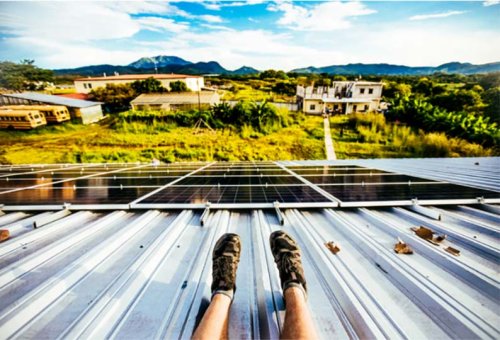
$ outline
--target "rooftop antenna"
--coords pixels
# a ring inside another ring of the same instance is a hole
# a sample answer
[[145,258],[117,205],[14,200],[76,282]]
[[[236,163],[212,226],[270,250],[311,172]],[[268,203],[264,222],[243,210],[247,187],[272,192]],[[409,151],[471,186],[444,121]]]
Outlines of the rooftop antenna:
[[154,64],[155,73],[158,74],[157,64],[155,60],[153,58],[152,61]]

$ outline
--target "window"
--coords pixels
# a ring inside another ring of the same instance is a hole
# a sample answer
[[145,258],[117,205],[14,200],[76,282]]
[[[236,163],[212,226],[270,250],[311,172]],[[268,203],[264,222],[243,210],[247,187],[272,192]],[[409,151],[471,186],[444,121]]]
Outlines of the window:
[[310,106],[310,110],[315,110],[315,104],[311,104]]
[[356,112],[357,110],[357,105],[353,105],[353,111]]
[[364,111],[368,111],[369,106],[368,105],[364,105]]
[[92,89],[92,84],[90,83],[88,83],[88,88],[91,89]]
[[86,89],[87,88],[87,84],[85,83],[83,83],[84,88]]
[[369,88],[368,93],[369,94],[373,94],[373,88]]
[[365,89],[363,88],[360,89],[360,94],[364,94],[365,93]]

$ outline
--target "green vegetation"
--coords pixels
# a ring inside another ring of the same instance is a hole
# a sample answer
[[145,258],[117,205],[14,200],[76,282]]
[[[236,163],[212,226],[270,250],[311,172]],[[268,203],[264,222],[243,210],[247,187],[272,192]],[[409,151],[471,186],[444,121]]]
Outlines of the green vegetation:
[[[0,131],[0,163],[105,162],[147,162],[154,158],[167,162],[178,161],[324,159],[323,125],[321,117],[313,117],[278,109],[268,102],[293,102],[297,85],[329,86],[334,80],[348,80],[343,75],[333,76],[326,74],[297,74],[274,70],[267,70],[257,75],[243,76],[222,76],[206,79],[207,85],[217,86],[223,93],[223,99],[239,101],[233,106],[222,103],[204,111],[197,110],[176,112],[148,111],[129,111],[129,102],[141,93],[159,93],[166,92],[159,81],[151,78],[128,85],[111,85],[91,91],[91,98],[106,103],[105,110],[111,114],[99,124],[88,126],[73,124],[49,126],[32,131]],[[413,76],[367,76],[364,80],[384,82],[384,100],[392,105],[385,114],[361,114],[331,117],[331,129],[336,153],[339,158],[425,157],[487,156],[500,154],[500,72],[482,75],[469,75],[437,74],[425,77]],[[39,69],[29,60],[17,64],[5,62],[0,63],[0,87],[16,90],[35,89],[39,83],[51,79],[51,72]],[[186,91],[185,83],[172,83],[170,91]]]
[[477,82],[469,80],[461,84],[442,85],[427,78],[421,78],[412,85],[392,82],[388,84],[389,91],[384,92],[386,98],[392,104],[387,116],[389,120],[405,123],[415,129],[421,129],[428,132],[441,132],[452,137],[457,137],[489,147],[498,147],[500,143],[500,130],[498,126],[500,112],[498,112],[500,99],[500,78],[495,82],[488,81],[486,85],[491,87],[486,90]]
[[34,65],[34,60],[26,59],[17,64],[12,62],[3,61],[5,62],[0,62],[0,88],[16,91],[33,90],[43,90],[49,82],[53,82],[53,71],[39,68]]
[[207,161],[299,159],[320,159],[324,157],[323,140],[311,135],[302,128],[303,124],[321,125],[321,121],[314,117],[292,116],[290,125],[275,130],[264,128],[265,132],[257,131],[250,125],[230,126],[218,129],[183,127],[195,121],[201,114],[193,112],[180,115],[186,118],[180,125],[175,122],[179,119],[172,115],[166,116],[159,112],[139,112],[129,111],[110,118],[100,124],[88,126],[70,124],[57,126],[51,126],[31,131],[0,131],[0,141],[4,146],[0,159],[1,163],[102,162],[134,162],[139,161],[148,162],[155,158],[165,162],[202,160]]
[[[114,113],[124,111],[130,109],[130,102],[135,98],[141,94],[148,93],[163,93],[168,92],[168,89],[164,88],[159,80],[158,80],[151,77],[141,81],[135,81],[130,84],[107,84],[106,87],[102,87],[94,89],[89,93],[89,98],[92,100],[99,101],[105,103],[104,106],[106,112]],[[183,82],[177,81],[170,84],[171,87],[170,92],[182,92],[188,91],[187,85]]]
[[[190,90],[184,82],[180,81],[176,81],[171,83],[170,84],[170,92],[189,92]],[[155,91],[151,91],[147,93],[154,92]]]
[[372,158],[395,157],[429,157],[490,156],[495,155],[495,150],[478,144],[468,142],[462,139],[448,137],[443,133],[426,133],[422,130],[415,131],[408,126],[387,122],[383,114],[365,114],[359,113],[348,116],[336,116],[331,118],[331,129],[336,153],[338,158]]
[[[50,126],[31,131],[0,131],[0,143],[4,146],[0,154],[0,163],[106,162],[148,162],[155,158],[165,162],[193,161],[280,160],[303,159],[324,159],[323,123],[321,117],[276,111],[276,115],[282,115],[282,125],[269,124],[262,120],[263,125],[257,128],[248,123],[225,123],[223,128],[216,128],[214,117],[218,115],[216,106],[209,112],[182,112],[177,114],[149,111],[129,111],[111,116],[101,123],[88,126],[73,124]],[[459,156],[488,156],[494,154],[493,150],[459,139],[446,137],[443,133],[414,132],[409,127],[387,122],[382,114],[358,114],[350,116],[336,116],[331,118],[332,134],[338,158],[416,157]],[[193,127],[200,118],[212,123],[215,129]],[[250,111],[259,112],[258,105],[250,103],[241,103]]]

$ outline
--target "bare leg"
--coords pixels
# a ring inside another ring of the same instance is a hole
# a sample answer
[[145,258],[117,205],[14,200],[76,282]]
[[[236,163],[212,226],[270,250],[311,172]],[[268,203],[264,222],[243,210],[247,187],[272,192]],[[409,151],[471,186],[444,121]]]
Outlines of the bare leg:
[[292,237],[282,230],[274,231],[270,236],[270,245],[279,273],[286,306],[285,320],[281,336],[282,339],[316,339],[317,335],[306,303],[307,286],[301,260],[301,254],[299,246]]
[[228,327],[229,311],[236,287],[236,273],[239,261],[241,248],[241,240],[237,234],[228,233],[221,236],[215,245],[212,257],[212,283],[211,287],[212,297],[210,304],[192,337],[194,339],[227,339],[228,333]]
[[227,339],[228,322],[229,314],[229,310],[231,303],[231,299],[227,296],[223,294],[215,294],[201,321],[193,335],[192,338],[197,340],[210,339],[210,340],[217,339]]
[[303,291],[299,288],[295,287],[289,287],[284,291],[284,296],[286,303],[286,309],[284,327],[281,335],[281,339],[317,339],[317,337],[307,305]]

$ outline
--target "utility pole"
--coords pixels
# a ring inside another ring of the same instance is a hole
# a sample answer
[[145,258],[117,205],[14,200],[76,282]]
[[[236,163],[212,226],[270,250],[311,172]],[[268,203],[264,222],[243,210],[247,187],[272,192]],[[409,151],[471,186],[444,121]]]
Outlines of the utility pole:
[[201,101],[200,97],[201,93],[200,81],[198,80],[200,79],[198,76],[197,80],[198,90],[198,109],[200,113],[201,111]]

